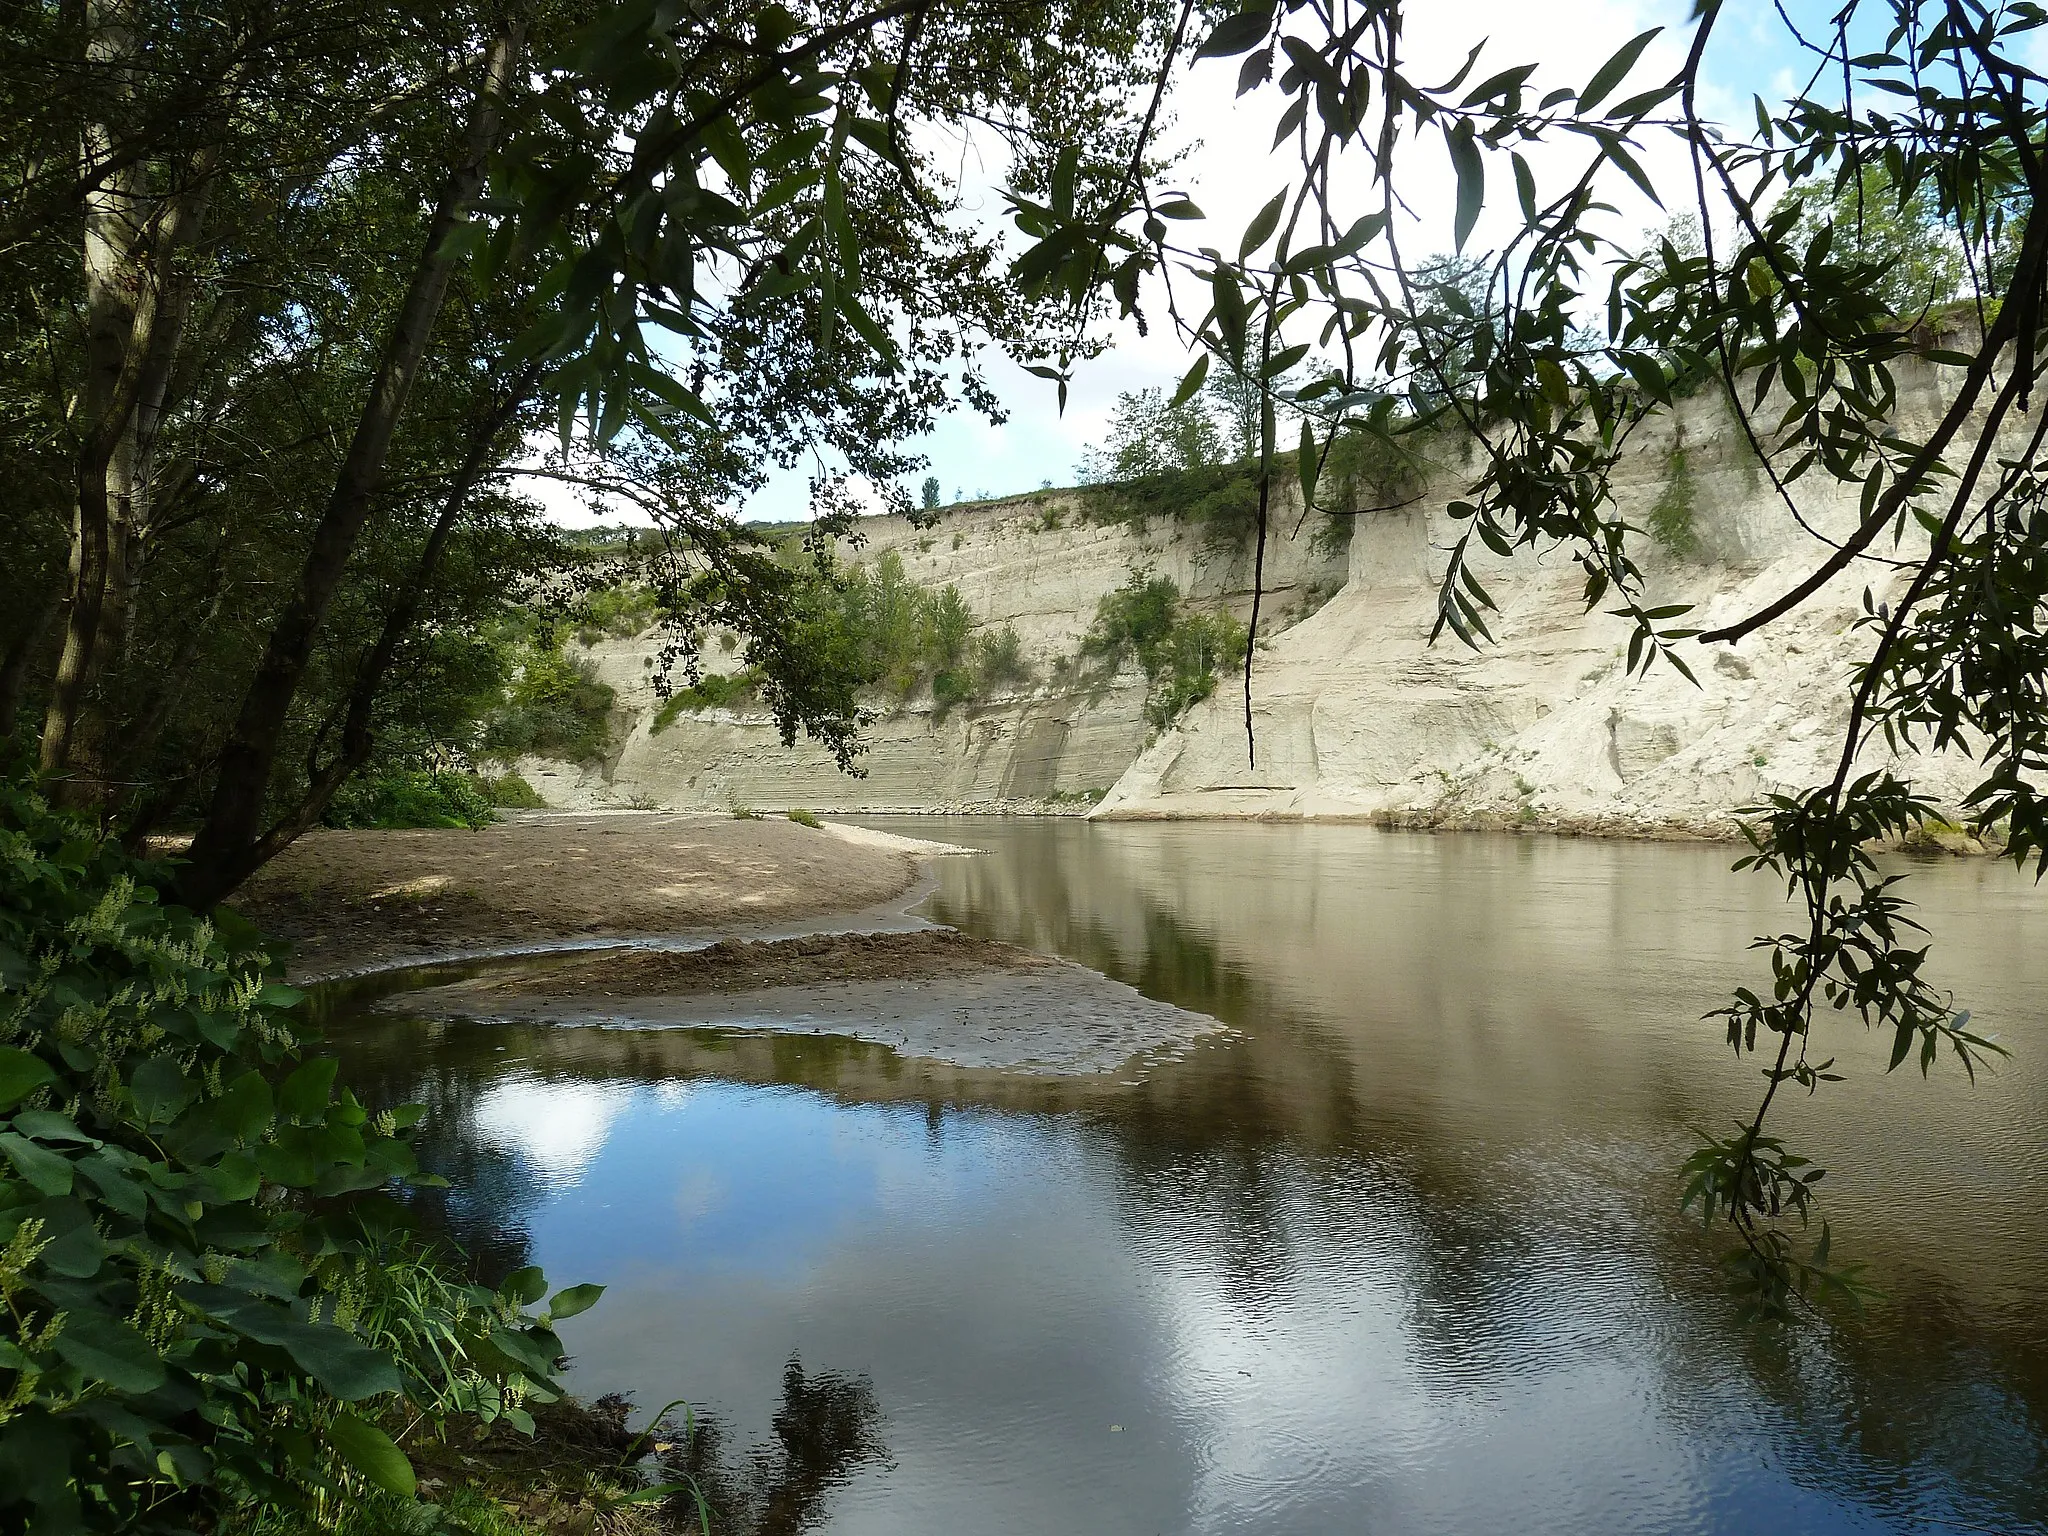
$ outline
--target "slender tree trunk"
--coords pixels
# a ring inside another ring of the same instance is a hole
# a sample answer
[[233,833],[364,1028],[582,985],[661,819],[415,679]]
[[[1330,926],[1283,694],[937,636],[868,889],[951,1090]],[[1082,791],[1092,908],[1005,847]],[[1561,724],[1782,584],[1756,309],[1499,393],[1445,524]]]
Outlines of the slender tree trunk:
[[483,183],[486,162],[497,136],[503,101],[511,85],[524,27],[516,22],[491,45],[461,159],[445,181],[413,278],[389,337],[365,408],[304,562],[296,589],[274,626],[223,752],[207,815],[192,845],[180,884],[181,898],[201,911],[210,908],[257,868],[265,805],[283,731],[319,632],[369,514],[387,463],[391,443],[426,351],[456,265],[450,239],[465,218]]
[[[83,264],[86,295],[86,366],[79,404],[83,436],[78,466],[64,640],[45,718],[40,766],[60,781],[58,797],[66,803],[106,807],[110,797],[116,722],[110,685],[127,648],[136,586],[150,534],[151,460],[192,297],[185,253],[199,238],[220,156],[219,142],[208,144],[185,166],[182,185],[160,193],[151,191],[148,160],[130,153],[137,48],[133,0],[88,0],[86,59],[106,82],[102,111],[84,127],[80,149],[89,187],[85,195]],[[239,76],[223,80],[223,110]]]
[[309,763],[309,787],[299,804],[262,834],[248,853],[244,878],[316,824],[342,782],[367,760],[374,745],[371,714],[384,679],[404,638],[412,631],[449,540],[461,520],[476,487],[495,458],[495,442],[530,397],[542,371],[540,363],[529,363],[473,440],[448,489],[413,576],[385,618],[377,640],[358,667],[334,758],[316,771]]
[[[77,471],[64,639],[47,709],[41,748],[41,766],[46,773],[67,779],[73,769],[75,724],[95,675],[95,651],[100,633],[117,502],[132,489],[132,413],[124,399],[143,284],[137,253],[146,226],[146,172],[136,159],[94,178],[93,170],[114,161],[129,130],[134,104],[133,72],[137,47],[130,0],[87,0],[86,66],[102,79],[102,111],[87,119],[79,149],[89,185],[84,201],[85,368],[81,379],[78,418],[84,431]],[[67,784],[59,796],[75,800],[78,791]]]

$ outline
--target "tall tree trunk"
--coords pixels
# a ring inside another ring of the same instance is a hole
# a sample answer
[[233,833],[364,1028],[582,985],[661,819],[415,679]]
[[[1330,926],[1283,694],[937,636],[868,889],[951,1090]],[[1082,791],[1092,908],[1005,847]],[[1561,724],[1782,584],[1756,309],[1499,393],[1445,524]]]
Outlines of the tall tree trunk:
[[[79,147],[87,184],[84,205],[85,366],[80,385],[78,417],[83,435],[77,468],[64,640],[49,699],[41,746],[41,768],[66,780],[73,770],[75,724],[96,673],[95,657],[113,548],[116,505],[132,492],[133,426],[125,382],[136,360],[133,340],[144,286],[138,252],[147,222],[146,170],[140,159],[118,160],[135,108],[133,75],[137,50],[131,0],[87,0],[85,57],[88,69],[102,79],[101,111],[88,117]],[[59,796],[75,800],[78,791],[67,783]]]
[[301,570],[297,588],[275,623],[223,753],[207,815],[192,845],[180,883],[181,899],[201,910],[212,907],[260,864],[264,812],[281,737],[320,629],[368,516],[387,463],[391,442],[425,354],[456,265],[450,243],[480,190],[519,52],[524,26],[515,22],[490,48],[461,158],[444,183],[410,286],[386,343],[368,400]]
[[528,363],[471,441],[469,449],[451,481],[412,578],[389,611],[377,639],[357,669],[334,758],[316,770],[309,764],[309,787],[298,805],[263,832],[249,851],[242,879],[315,825],[346,777],[366,762],[374,745],[371,716],[380,688],[403,640],[413,629],[448,542],[466,510],[474,490],[495,458],[496,441],[530,397],[543,369],[538,361]]
[[[83,434],[78,462],[64,640],[47,710],[41,746],[42,770],[60,780],[58,797],[66,803],[106,807],[113,784],[112,746],[117,730],[109,694],[112,677],[126,650],[137,580],[149,540],[151,461],[193,288],[185,257],[200,233],[222,151],[217,140],[203,147],[182,170],[182,185],[153,193],[148,160],[131,152],[137,44],[133,0],[88,0],[86,59],[106,82],[103,106],[82,131],[81,154],[86,180],[83,258],[86,304],[86,366],[78,405]],[[221,110],[238,84],[239,71],[222,81]]]

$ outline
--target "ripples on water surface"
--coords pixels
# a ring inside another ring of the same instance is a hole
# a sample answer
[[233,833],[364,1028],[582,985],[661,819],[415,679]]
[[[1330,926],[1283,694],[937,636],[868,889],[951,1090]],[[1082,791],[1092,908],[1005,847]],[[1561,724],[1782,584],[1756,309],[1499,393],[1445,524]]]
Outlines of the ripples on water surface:
[[1778,916],[1762,882],[1729,874],[1726,850],[1252,825],[1115,825],[967,820],[901,824],[991,851],[941,863],[929,914],[979,934],[1067,956],[1235,1028],[1129,1085],[962,1074],[842,1040],[364,1020],[336,1028],[358,1082],[435,1107],[429,1159],[463,1191],[444,1216],[487,1260],[611,1287],[570,1336],[578,1390],[689,1399],[713,1419],[735,1478],[802,1475],[776,1529],[857,1533],[2048,1531],[2048,1201],[2048,1078],[2040,1029],[2048,893],[1982,862],[1916,866],[1940,970],[2016,1056],[1992,1081],[1882,1074],[1882,1046],[1848,1027],[1835,1040],[1853,1080],[1785,1111],[1782,1126],[1823,1155],[1838,1239],[1885,1293],[1866,1316],[1784,1337],[1735,1328],[1703,1239],[1671,1209],[1691,1125],[1723,1126],[1754,1102],[1755,1068],[1734,1065],[1699,1015],[1756,968],[1744,944]]

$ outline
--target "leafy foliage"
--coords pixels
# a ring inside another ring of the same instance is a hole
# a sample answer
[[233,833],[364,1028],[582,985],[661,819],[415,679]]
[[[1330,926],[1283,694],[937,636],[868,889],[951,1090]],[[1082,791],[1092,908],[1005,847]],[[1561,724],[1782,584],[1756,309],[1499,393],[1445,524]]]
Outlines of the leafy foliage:
[[[1058,308],[1009,284],[993,232],[973,226],[941,137],[983,134],[1021,185],[1049,186],[1062,147],[1082,139],[1121,160],[1137,139],[1132,100],[1173,30],[1165,4],[1004,0],[962,11],[895,4],[828,12],[752,3],[721,7],[422,4],[399,9],[310,0],[294,7],[54,6],[21,13],[0,38],[0,418],[12,493],[0,510],[0,732],[20,714],[41,716],[40,762],[62,795],[140,833],[170,819],[196,826],[179,888],[209,906],[318,818],[336,787],[402,734],[396,766],[420,767],[450,704],[473,696],[468,637],[578,548],[511,489],[536,474],[657,525],[632,551],[681,568],[648,588],[677,636],[714,624],[758,641],[765,695],[787,737],[806,729],[851,758],[847,690],[788,649],[796,591],[751,558],[736,511],[776,470],[827,459],[813,505],[824,527],[844,527],[850,477],[901,490],[923,463],[906,448],[956,405],[1000,417],[978,356],[991,343],[1042,367]],[[580,753],[593,746],[559,720],[544,725]]]
[[654,735],[663,732],[684,712],[707,708],[731,708],[757,698],[762,677],[758,671],[749,668],[731,673],[703,673],[694,684],[672,690],[656,711],[650,727]]
[[[494,822],[499,801],[494,786],[473,776],[449,770],[392,773],[349,781],[336,792],[325,813],[324,824],[338,828],[480,828]],[[528,797],[539,799],[523,781],[517,781]]]
[[372,1111],[335,1083],[335,1061],[305,1055],[298,993],[279,982],[271,956],[228,916],[212,922],[156,900],[162,869],[132,860],[90,826],[51,811],[31,790],[0,783],[0,1116],[0,1520],[44,1533],[185,1531],[244,1499],[287,1504],[366,1483],[409,1498],[414,1473],[387,1425],[445,1430],[459,1420],[531,1427],[523,1402],[552,1397],[561,1344],[551,1325],[594,1302],[598,1287],[572,1287],[536,1314],[546,1286],[538,1270],[520,1271],[494,1292],[462,1282],[403,1236],[400,1207],[378,1190],[420,1176],[406,1137],[418,1107]]
[[593,663],[567,654],[552,623],[507,621],[518,638],[512,642],[513,676],[500,697],[485,704],[476,750],[488,757],[510,758],[531,753],[585,763],[602,758],[609,747],[615,692],[597,679]]
[[1156,729],[1163,730],[1215,690],[1217,669],[1242,659],[1245,643],[1243,628],[1226,614],[1197,611],[1183,604],[1177,584],[1169,578],[1151,576],[1135,571],[1122,586],[1100,600],[1095,618],[1081,643],[1081,655],[1109,674],[1134,661],[1147,681],[1146,719]]
[[1667,461],[1665,481],[1646,518],[1647,529],[1657,543],[1672,553],[1684,557],[1697,554],[1700,546],[1695,520],[1696,485],[1691,473],[1686,450],[1681,446],[1673,449]]
[[1101,448],[1092,452],[1082,466],[1082,482],[1124,481],[1213,466],[1225,456],[1215,420],[1201,399],[1169,401],[1158,388],[1121,393],[1110,417],[1106,439]]

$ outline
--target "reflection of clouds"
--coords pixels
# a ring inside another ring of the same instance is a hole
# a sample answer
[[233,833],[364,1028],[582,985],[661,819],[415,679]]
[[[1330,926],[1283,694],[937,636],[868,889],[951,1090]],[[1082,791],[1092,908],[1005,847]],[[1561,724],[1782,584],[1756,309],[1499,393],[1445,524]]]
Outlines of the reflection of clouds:
[[720,1210],[728,1202],[729,1192],[726,1180],[708,1168],[697,1168],[685,1173],[678,1182],[674,1203],[677,1214],[686,1223],[697,1221]]
[[699,1087],[698,1083],[675,1080],[662,1080],[653,1084],[651,1089],[655,1102],[664,1110],[675,1109],[695,1095]]
[[480,1096],[475,1113],[476,1128],[485,1140],[518,1154],[534,1168],[539,1184],[558,1189],[578,1184],[606,1140],[614,1121],[629,1105],[632,1089],[608,1084],[541,1081],[521,1075],[493,1085]]

